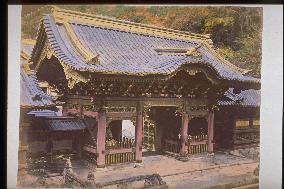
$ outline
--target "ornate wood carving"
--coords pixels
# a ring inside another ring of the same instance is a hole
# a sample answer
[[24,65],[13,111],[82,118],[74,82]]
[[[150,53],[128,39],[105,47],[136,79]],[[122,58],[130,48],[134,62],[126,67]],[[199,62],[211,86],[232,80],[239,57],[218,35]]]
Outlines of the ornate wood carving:
[[117,106],[115,107],[111,106],[107,106],[106,109],[107,112],[136,112],[136,107],[132,107],[126,106],[122,107],[124,106],[117,107]]
[[156,123],[150,117],[151,107],[147,106],[148,107],[144,107],[143,114],[144,121],[143,138],[143,146],[148,150],[154,150],[155,134],[155,127]]

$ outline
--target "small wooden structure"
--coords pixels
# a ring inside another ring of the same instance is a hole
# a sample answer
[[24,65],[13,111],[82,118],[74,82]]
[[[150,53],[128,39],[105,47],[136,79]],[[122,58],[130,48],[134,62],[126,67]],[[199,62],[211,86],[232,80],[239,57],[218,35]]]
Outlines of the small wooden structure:
[[[28,43],[24,42],[22,45],[21,55],[20,76],[20,83],[21,87],[20,92],[20,112],[19,135],[19,148],[18,175],[18,179],[26,173],[27,169],[27,163],[26,159],[29,145],[28,142],[28,133],[32,124],[31,116],[29,112],[32,114],[36,112],[41,115],[53,115],[55,114],[54,110],[56,110],[56,104],[53,98],[47,95],[42,91],[38,85],[38,82],[34,71],[30,69],[28,62],[29,57],[31,53],[33,46],[30,42]],[[48,111],[45,109],[49,109]]]
[[58,101],[53,97],[45,93],[40,87],[35,73],[28,62],[34,44],[27,43],[23,41],[21,54],[20,85],[21,83],[20,96],[20,111],[19,134],[19,150],[18,183],[20,183],[22,177],[27,173],[28,165],[27,159],[30,157],[35,157],[41,155],[52,155],[52,153],[68,151],[69,152],[73,150],[73,152],[80,153],[80,141],[74,145],[74,141],[83,136],[83,132],[86,127],[83,121],[79,119],[70,117],[58,117],[57,112],[57,106],[62,105],[62,102]]

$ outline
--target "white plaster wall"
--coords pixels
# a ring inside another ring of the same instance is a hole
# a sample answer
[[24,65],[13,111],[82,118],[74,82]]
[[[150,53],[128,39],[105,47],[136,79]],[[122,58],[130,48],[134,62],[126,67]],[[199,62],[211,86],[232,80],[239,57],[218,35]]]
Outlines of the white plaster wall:
[[132,120],[123,120],[122,123],[122,137],[126,137],[131,139],[135,139],[135,127],[131,121]]

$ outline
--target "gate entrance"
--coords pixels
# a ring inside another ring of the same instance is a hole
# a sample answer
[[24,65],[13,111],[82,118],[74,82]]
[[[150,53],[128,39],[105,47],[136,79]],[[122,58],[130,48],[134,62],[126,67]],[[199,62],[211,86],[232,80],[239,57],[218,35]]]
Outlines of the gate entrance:
[[[164,150],[166,146],[167,141],[177,141],[180,133],[181,127],[181,117],[177,112],[177,108],[174,106],[168,106],[164,107],[151,107],[144,117],[144,128],[143,143],[144,151],[150,152],[162,153]],[[178,151],[178,145],[175,150]]]
[[[151,107],[148,111],[144,117],[144,123],[143,148],[144,154],[149,154],[149,152],[160,154],[160,153],[164,153],[173,155],[176,154],[180,154],[182,146],[182,116],[177,110],[177,107],[173,106],[168,107],[168,106],[160,107]],[[187,155],[204,153],[208,151],[208,122],[205,117],[197,117],[190,119],[189,123],[187,126],[187,131],[185,139],[185,148],[184,153]]]

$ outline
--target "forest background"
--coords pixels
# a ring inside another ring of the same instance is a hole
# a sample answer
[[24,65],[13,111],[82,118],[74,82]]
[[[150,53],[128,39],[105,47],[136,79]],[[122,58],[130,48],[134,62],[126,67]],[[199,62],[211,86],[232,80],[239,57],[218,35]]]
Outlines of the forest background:
[[[210,34],[212,40],[215,48],[223,57],[239,67],[251,70],[248,75],[260,78],[261,74],[261,62],[262,26],[263,14],[262,8],[256,7],[221,7],[173,6],[132,6],[110,5],[56,5],[60,8],[99,15],[140,23],[147,24],[195,33],[202,34]],[[52,7],[48,5],[23,5],[22,12],[22,37],[27,38],[36,39],[37,31],[43,14],[51,12]]]

